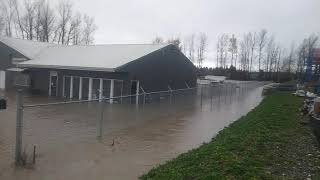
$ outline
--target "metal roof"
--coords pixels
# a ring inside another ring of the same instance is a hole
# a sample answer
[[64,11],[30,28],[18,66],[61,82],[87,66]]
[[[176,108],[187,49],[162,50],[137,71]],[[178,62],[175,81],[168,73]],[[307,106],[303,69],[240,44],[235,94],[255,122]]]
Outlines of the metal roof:
[[45,48],[51,46],[56,45],[50,43],[40,42],[28,40],[19,39],[15,38],[3,37],[0,36],[0,41],[6,45],[12,48],[23,55],[29,59],[33,59],[37,54]]
[[58,69],[68,69],[85,70],[108,71],[114,71],[114,69],[137,59],[162,48],[167,45],[141,44],[128,45],[120,44],[115,44],[113,45],[104,45],[82,46],[53,46],[45,49],[40,53],[32,60],[26,61],[18,64],[19,67],[51,68]]
[[78,45],[61,45],[46,43],[42,43],[33,41],[10,38],[4,38],[0,40],[29,58],[31,59],[17,64],[18,67],[43,68],[64,69],[84,70],[105,71],[114,71],[118,67],[140,58],[153,52],[162,49],[170,44],[118,44],[96,45],[90,45],[86,46]]

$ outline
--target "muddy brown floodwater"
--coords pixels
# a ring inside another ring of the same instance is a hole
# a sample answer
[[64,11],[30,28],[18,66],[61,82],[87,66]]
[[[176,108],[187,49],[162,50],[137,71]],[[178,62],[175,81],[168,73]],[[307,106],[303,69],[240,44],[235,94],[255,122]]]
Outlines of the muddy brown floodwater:
[[[15,127],[15,93],[2,93],[8,100],[8,109],[0,112],[0,179],[12,179],[49,180],[72,179],[84,180],[91,179],[135,179],[155,166],[173,158],[180,154],[211,140],[220,130],[227,126],[233,121],[244,115],[262,101],[261,93],[263,84],[256,82],[241,82],[238,87],[223,85],[220,90],[216,88],[204,89],[202,103],[199,93],[186,93],[174,96],[171,102],[165,98],[158,101],[154,100],[150,103],[137,106],[132,103],[105,105],[103,117],[103,136],[99,141],[97,137],[97,121],[99,113],[97,103],[85,103],[28,108],[24,109],[23,128],[23,150],[27,153],[29,160],[31,156],[31,151],[34,145],[36,146],[36,165],[31,168],[15,168],[14,163]],[[42,97],[26,96],[24,100],[26,104],[42,103],[55,100]]]

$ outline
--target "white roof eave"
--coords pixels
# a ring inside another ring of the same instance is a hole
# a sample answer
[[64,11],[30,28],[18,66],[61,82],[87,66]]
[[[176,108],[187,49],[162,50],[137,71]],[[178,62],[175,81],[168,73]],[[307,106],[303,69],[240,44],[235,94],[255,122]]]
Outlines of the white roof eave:
[[115,68],[110,68],[92,67],[85,67],[71,66],[67,66],[49,65],[43,65],[25,64],[17,64],[17,67],[26,68],[33,68],[50,69],[55,69],[72,70],[76,70],[93,71],[98,71],[111,72],[115,72]]

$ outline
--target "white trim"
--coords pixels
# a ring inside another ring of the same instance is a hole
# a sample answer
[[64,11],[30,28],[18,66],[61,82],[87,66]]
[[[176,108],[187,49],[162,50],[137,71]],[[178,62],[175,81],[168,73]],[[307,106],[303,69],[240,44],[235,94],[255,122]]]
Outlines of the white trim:
[[122,104],[122,100],[123,90],[123,80],[121,80],[121,102]]
[[82,86],[83,81],[82,83],[82,77],[78,77],[80,78],[79,81],[79,100],[83,99],[82,98],[82,88],[83,84]]
[[136,92],[136,104],[139,104],[139,89],[140,91],[139,85],[139,81],[137,81]]
[[49,65],[42,65],[26,64],[17,64],[16,63],[17,67],[28,68],[41,68],[56,69],[73,70],[79,70],[94,71],[98,71],[111,72],[115,72],[115,68],[106,68],[90,67],[85,67],[69,66],[65,66]]
[[89,78],[89,89],[88,96],[88,100],[92,100],[92,90],[93,82],[93,78]]
[[0,71],[0,89],[4,90],[6,85],[6,71]]
[[57,73],[57,77],[56,90],[56,97],[58,97],[59,87],[59,77]]
[[70,76],[70,99],[74,98],[73,97],[73,80],[74,80],[73,76]]
[[6,71],[19,72],[23,72],[23,71],[27,69],[25,68],[18,68],[12,67],[14,68],[10,68],[6,69]]
[[62,93],[62,97],[65,98],[65,80],[66,76],[63,76],[63,86]]
[[51,79],[51,75],[49,75],[49,79],[48,90],[49,90],[48,95],[51,96],[51,82],[52,84]]
[[99,93],[99,100],[101,103],[101,101],[103,97],[103,80],[104,79],[100,78],[100,82]]
[[[110,84],[110,98],[113,98],[114,96],[114,79],[111,79]],[[110,104],[113,104],[113,99],[110,99]]]
[[12,58],[11,60],[12,64],[16,65],[20,63],[24,62],[28,60],[27,58]]

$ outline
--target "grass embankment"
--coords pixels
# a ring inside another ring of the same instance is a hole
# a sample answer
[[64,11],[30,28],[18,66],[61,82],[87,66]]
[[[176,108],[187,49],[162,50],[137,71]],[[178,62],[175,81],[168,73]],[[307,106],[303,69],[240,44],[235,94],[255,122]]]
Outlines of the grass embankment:
[[301,117],[298,109],[301,106],[302,100],[287,93],[276,93],[265,98],[260,105],[246,115],[223,130],[209,143],[203,145],[196,149],[180,155],[175,159],[168,162],[153,169],[141,177],[141,179],[288,179],[304,179],[310,177],[313,179],[319,178],[318,174],[320,167],[320,154],[317,146],[317,142],[310,129],[300,124]]

